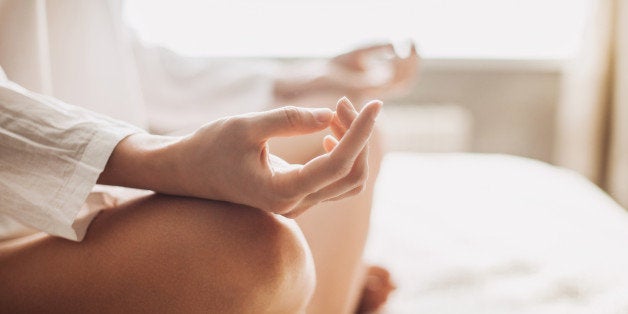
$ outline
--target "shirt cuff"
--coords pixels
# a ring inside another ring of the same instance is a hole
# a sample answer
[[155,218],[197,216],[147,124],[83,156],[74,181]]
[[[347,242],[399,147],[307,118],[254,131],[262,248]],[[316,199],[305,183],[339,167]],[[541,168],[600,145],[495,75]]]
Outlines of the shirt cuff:
[[128,136],[146,131],[125,124],[115,127],[109,126],[96,132],[86,147],[82,157],[78,161],[72,174],[53,199],[54,204],[51,209],[58,211],[58,215],[53,215],[62,221],[51,225],[51,230],[41,230],[51,234],[75,241],[82,241],[91,221],[99,211],[86,212],[82,210],[89,193],[96,184],[100,174],[104,169],[109,158],[118,143]]

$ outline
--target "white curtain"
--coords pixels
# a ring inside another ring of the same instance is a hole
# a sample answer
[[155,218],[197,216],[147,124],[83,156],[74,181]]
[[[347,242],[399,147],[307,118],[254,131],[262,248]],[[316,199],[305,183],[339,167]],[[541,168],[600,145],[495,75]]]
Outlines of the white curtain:
[[580,53],[566,69],[562,101],[558,111],[555,159],[555,163],[575,170],[583,174],[606,190],[625,207],[628,207],[628,0],[599,0],[594,2],[590,20],[583,39]]

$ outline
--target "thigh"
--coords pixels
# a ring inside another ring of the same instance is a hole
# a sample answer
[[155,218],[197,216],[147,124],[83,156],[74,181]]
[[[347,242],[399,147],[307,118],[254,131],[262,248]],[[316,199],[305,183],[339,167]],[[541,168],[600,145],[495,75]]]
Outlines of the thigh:
[[357,196],[333,202],[325,202],[310,209],[298,218],[297,220],[305,235],[312,251],[317,273],[317,286],[311,303],[308,309],[308,313],[349,313],[355,311],[364,281],[364,270],[362,262],[362,256],[368,233],[373,193],[383,151],[379,147],[379,134],[375,134],[371,143],[369,158],[369,177],[364,191]]
[[[151,195],[122,204],[117,208],[103,211],[93,221],[83,242],[78,243],[41,234],[7,243],[0,247],[0,309],[8,309],[13,312],[165,312],[174,310],[188,312],[206,311],[229,312],[242,310],[241,303],[268,302],[251,295],[256,289],[256,284],[284,284],[266,279],[266,275],[279,277],[280,273],[301,267],[307,257],[300,246],[300,231],[290,224],[260,210],[221,202],[156,195]],[[290,265],[279,265],[284,260],[292,261]]]

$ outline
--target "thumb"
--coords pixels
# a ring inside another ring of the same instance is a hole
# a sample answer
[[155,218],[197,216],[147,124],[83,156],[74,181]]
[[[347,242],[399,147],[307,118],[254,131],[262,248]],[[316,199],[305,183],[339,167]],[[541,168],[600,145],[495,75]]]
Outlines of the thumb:
[[264,140],[273,137],[281,137],[292,136],[316,132],[328,127],[333,117],[333,112],[327,108],[305,108],[288,106],[268,111],[262,112],[253,116],[253,122],[260,138]]

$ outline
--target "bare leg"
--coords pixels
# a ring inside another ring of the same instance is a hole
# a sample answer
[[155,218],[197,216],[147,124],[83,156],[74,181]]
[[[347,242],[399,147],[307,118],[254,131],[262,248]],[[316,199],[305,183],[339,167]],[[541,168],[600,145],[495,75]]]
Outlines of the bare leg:
[[[369,227],[370,213],[374,186],[383,154],[383,150],[379,133],[374,133],[370,141],[369,164],[369,178],[365,190],[357,196],[334,202],[329,202],[318,205],[310,209],[297,219],[311,248],[316,267],[317,284],[313,298],[306,312],[313,314],[324,313],[352,313],[357,307],[358,301],[364,282],[366,270],[362,263],[362,255]],[[276,140],[271,144],[271,150],[291,162],[302,163],[323,152],[321,147],[322,135],[316,134],[311,136]]]
[[93,222],[84,241],[77,243],[41,234],[0,245],[0,310],[12,313],[28,312],[69,313],[110,312],[121,313],[162,312],[197,313],[294,313],[303,310],[313,290],[314,277],[309,250],[297,226],[289,220],[248,207],[212,201],[157,195],[151,195],[122,204],[119,208],[104,211]]

